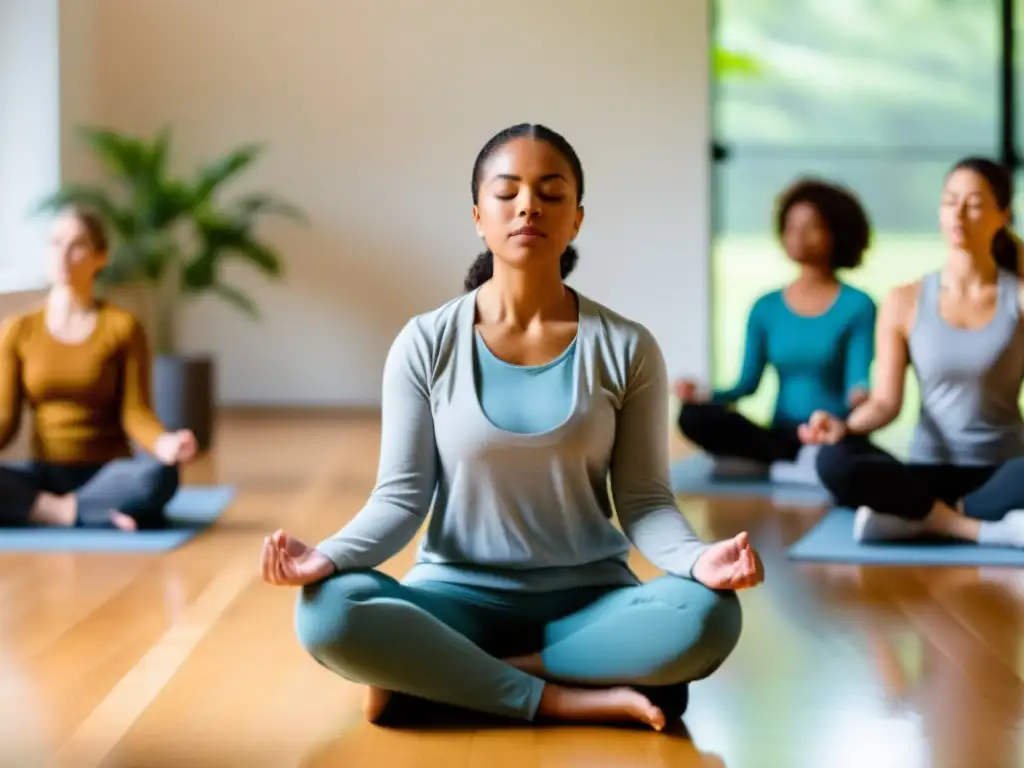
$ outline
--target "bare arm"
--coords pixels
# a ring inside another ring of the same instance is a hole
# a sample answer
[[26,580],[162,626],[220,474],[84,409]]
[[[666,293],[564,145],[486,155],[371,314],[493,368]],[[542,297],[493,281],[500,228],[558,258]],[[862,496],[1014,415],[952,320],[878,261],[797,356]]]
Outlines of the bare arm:
[[867,400],[855,409],[846,420],[847,431],[852,434],[867,435],[890,424],[899,414],[902,407],[907,365],[909,361],[906,331],[915,315],[919,285],[916,283],[894,289],[883,302],[879,313],[876,334],[876,359],[874,369],[874,382]]

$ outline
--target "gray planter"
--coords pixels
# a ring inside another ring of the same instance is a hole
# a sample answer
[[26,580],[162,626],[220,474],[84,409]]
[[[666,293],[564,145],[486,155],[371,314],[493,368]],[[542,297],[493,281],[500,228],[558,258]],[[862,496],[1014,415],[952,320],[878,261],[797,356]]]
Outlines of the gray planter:
[[200,452],[211,448],[215,417],[214,410],[215,391],[214,360],[209,357],[186,357],[174,355],[159,355],[154,359],[153,380],[153,396],[155,413],[169,430],[188,429],[195,434]]

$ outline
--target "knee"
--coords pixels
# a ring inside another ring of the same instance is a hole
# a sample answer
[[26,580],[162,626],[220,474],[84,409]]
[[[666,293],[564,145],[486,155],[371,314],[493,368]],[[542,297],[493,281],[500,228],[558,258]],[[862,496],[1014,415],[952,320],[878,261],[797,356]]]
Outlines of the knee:
[[733,591],[717,591],[705,588],[695,642],[686,655],[693,657],[687,662],[689,680],[696,680],[707,677],[719,668],[731,654],[738,644],[742,630],[742,609],[737,594]]
[[179,489],[180,477],[178,468],[154,461],[143,463],[135,477],[136,493],[121,511],[131,515],[135,520],[139,530],[158,530],[168,526],[166,508]]
[[301,645],[317,661],[325,663],[327,657],[344,656],[346,648],[356,642],[359,618],[363,613],[352,608],[388,594],[391,579],[374,571],[351,571],[336,575],[321,582],[303,587],[298,596],[295,612],[295,631]]
[[692,442],[699,444],[707,433],[710,423],[714,418],[718,406],[707,404],[691,404],[682,405],[678,420],[678,425],[681,433]]
[[175,496],[180,486],[180,473],[178,467],[174,465],[166,465],[160,462],[146,463],[141,471],[140,481],[143,486],[144,496],[149,500],[152,507],[162,509]]
[[821,483],[830,491],[847,488],[851,483],[854,466],[843,443],[821,446],[815,461],[815,467]]
[[656,672],[651,683],[659,685],[670,685],[702,679],[716,671],[732,653],[740,639],[743,621],[740,602],[735,591],[713,590],[695,581],[676,577],[667,577],[672,580],[666,585],[673,594],[662,597],[680,611],[681,621],[678,634],[678,650],[663,668]]
[[1024,456],[1019,456],[1008,460],[1000,467],[1000,472],[1005,473],[1017,479],[1024,479]]

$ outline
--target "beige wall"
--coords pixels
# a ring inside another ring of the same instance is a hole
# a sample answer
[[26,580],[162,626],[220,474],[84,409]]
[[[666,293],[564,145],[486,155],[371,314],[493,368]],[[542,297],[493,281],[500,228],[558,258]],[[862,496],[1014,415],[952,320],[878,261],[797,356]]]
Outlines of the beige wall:
[[514,3],[442,0],[62,0],[63,173],[72,179],[90,173],[69,135],[76,122],[97,120],[124,130],[149,132],[166,123],[175,127],[182,168],[248,140],[266,141],[269,152],[247,183],[282,194],[304,207],[312,221],[307,230],[277,223],[266,231],[287,255],[288,279],[269,286],[240,272],[237,282],[259,299],[265,318],[257,326],[214,301],[200,301],[183,314],[180,332],[185,351],[214,352],[220,363],[220,397],[224,404],[372,404],[378,401],[381,364],[394,335],[410,315],[435,307],[460,291],[463,274],[479,247],[469,215],[469,175],[476,149],[496,130],[518,121],[542,121],[569,137],[581,155],[588,175],[587,218],[579,243],[582,261],[573,282],[580,290],[649,325],[660,339],[672,368],[701,373],[708,360],[708,0],[524,0]]

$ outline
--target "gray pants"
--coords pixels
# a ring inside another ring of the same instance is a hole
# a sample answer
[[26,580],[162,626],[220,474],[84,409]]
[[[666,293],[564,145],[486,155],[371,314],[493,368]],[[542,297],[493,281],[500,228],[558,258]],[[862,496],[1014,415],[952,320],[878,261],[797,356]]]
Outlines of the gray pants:
[[140,530],[164,527],[166,523],[164,508],[177,491],[179,484],[178,467],[164,465],[148,454],[140,454],[129,458],[117,459],[103,464],[64,465],[33,461],[14,464],[0,465],[0,527],[19,527],[27,525],[29,515],[39,493],[44,492],[60,495],[76,493],[78,504],[77,527],[110,527],[110,511],[116,510],[134,518]]

